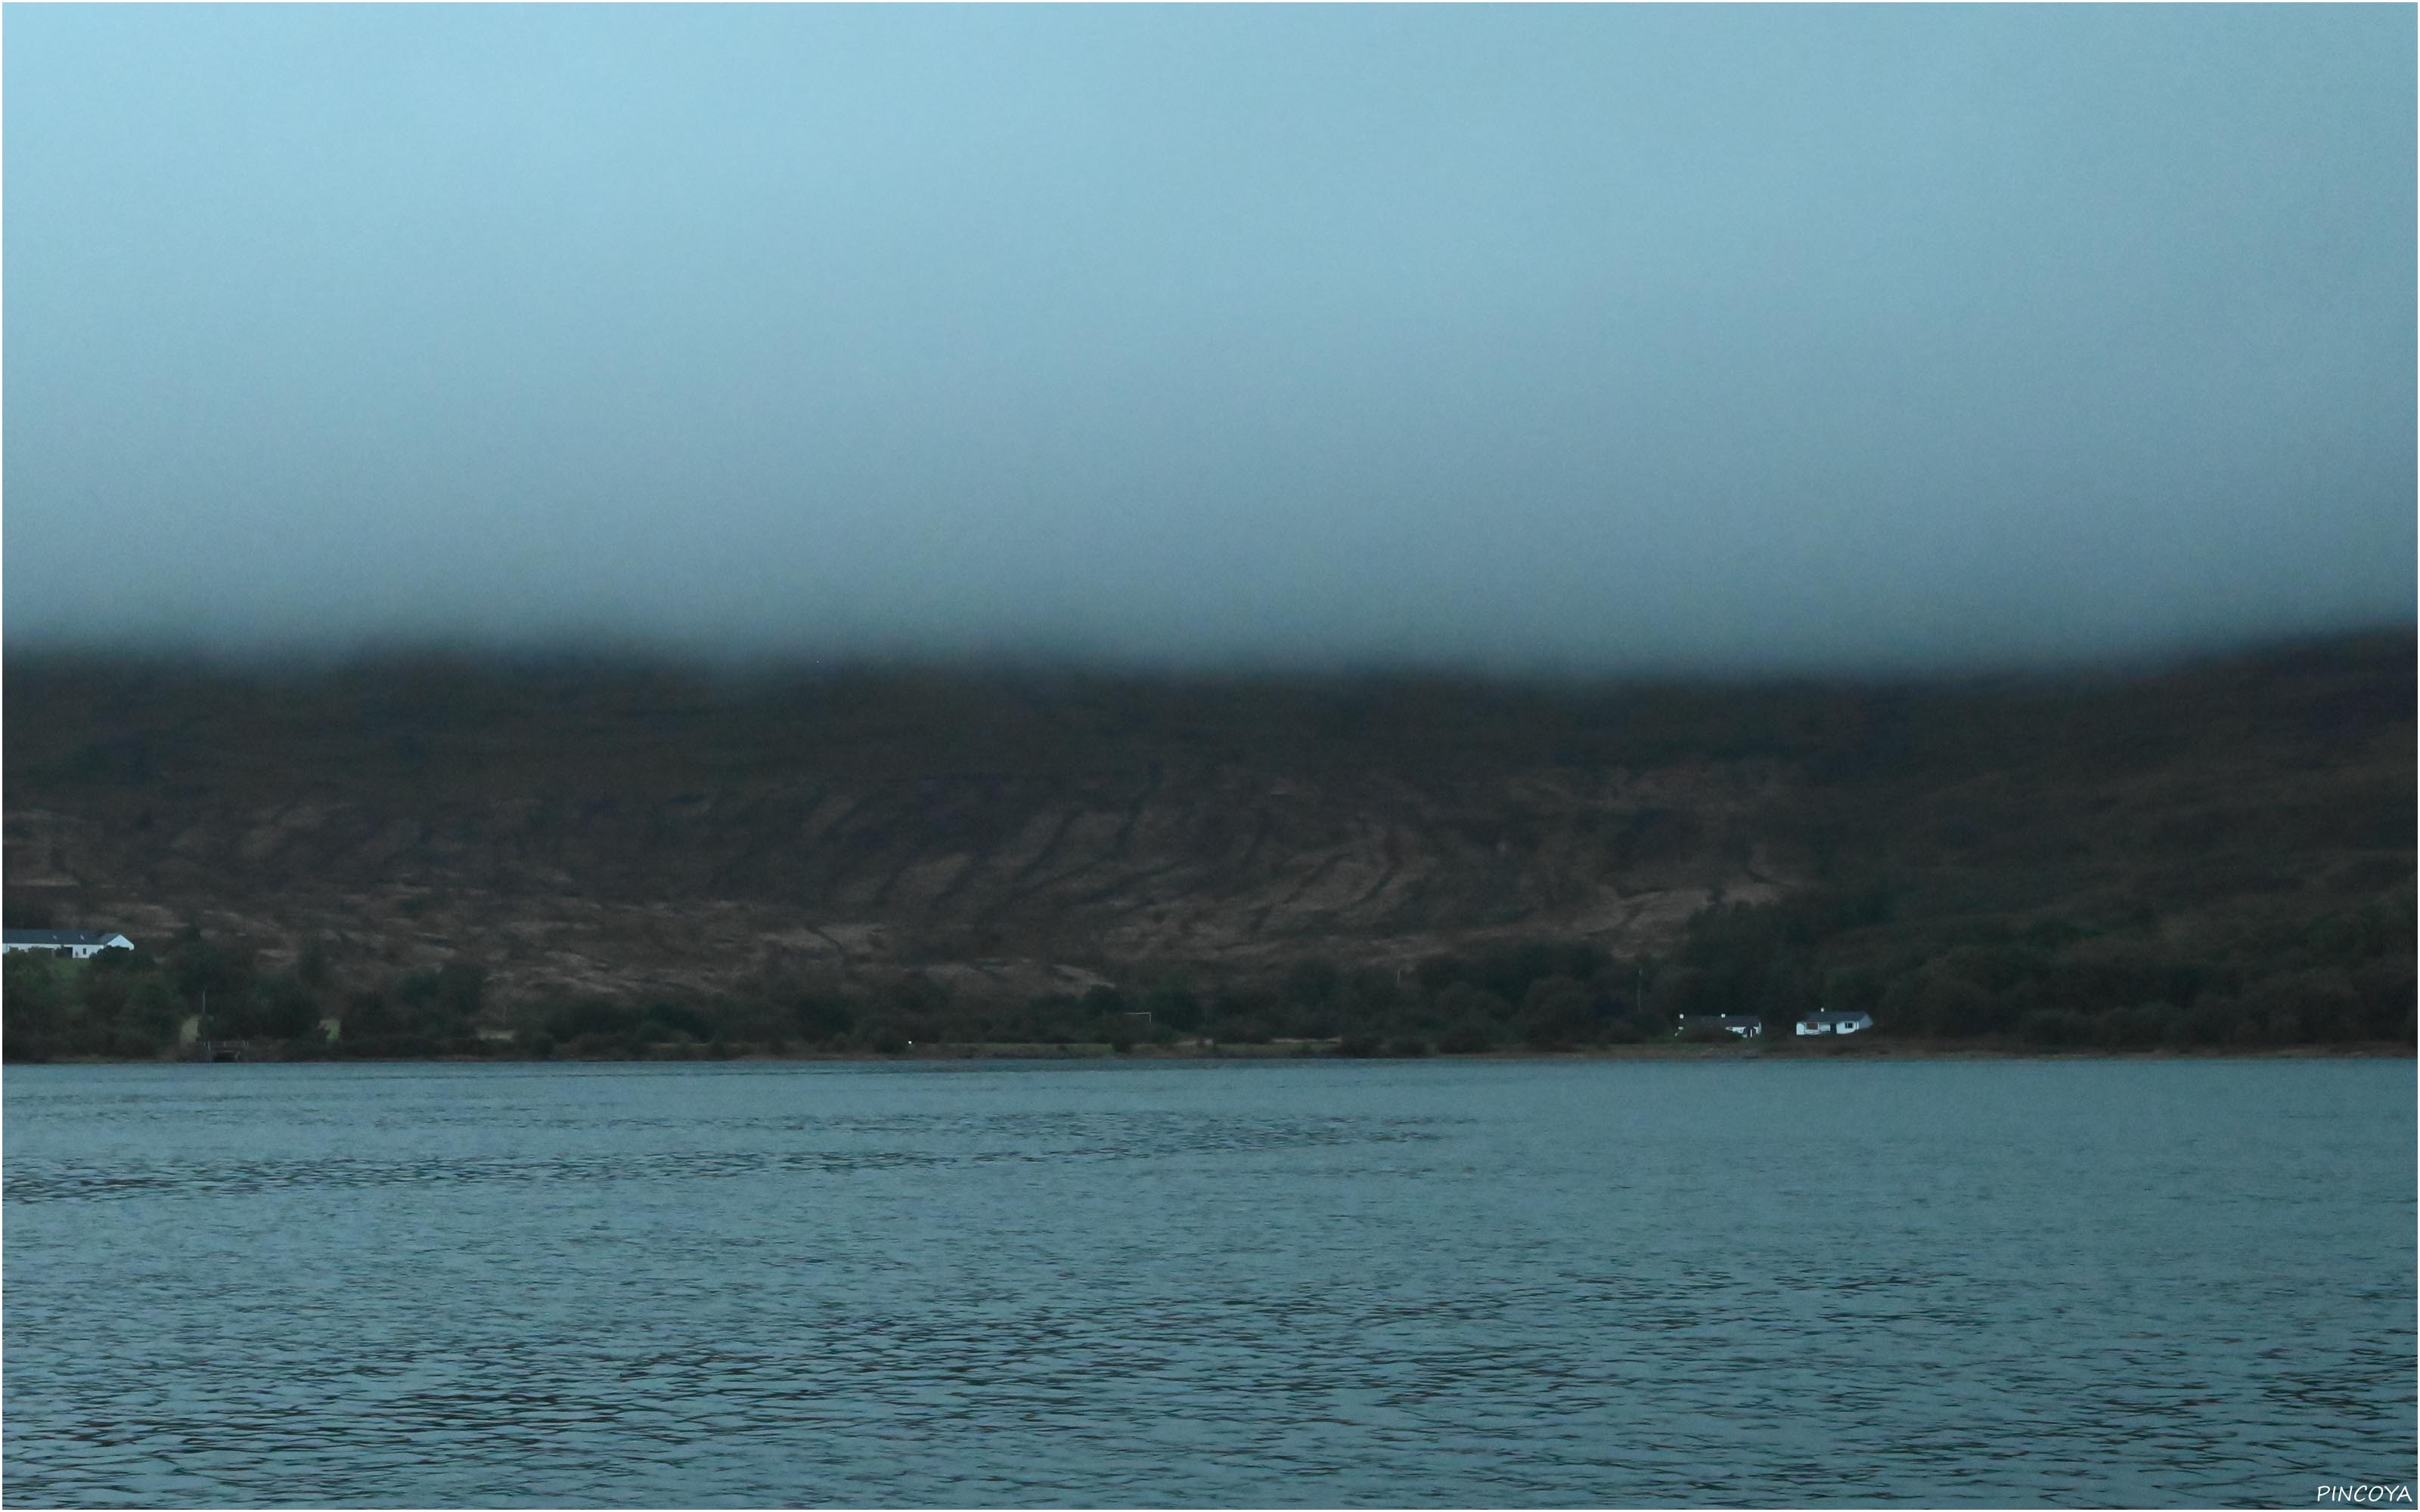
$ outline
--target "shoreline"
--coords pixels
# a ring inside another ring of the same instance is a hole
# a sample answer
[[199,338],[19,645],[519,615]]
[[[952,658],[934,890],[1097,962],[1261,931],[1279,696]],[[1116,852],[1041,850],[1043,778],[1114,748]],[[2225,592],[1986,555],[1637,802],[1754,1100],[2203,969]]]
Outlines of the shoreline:
[[613,1056],[533,1055],[513,1053],[396,1057],[250,1054],[224,1061],[192,1056],[155,1057],[64,1057],[7,1062],[8,1066],[177,1066],[208,1064],[342,1065],[750,1064],[918,1065],[1057,1062],[1112,1065],[1333,1062],[1409,1063],[1427,1061],[1483,1063],[1700,1062],[1781,1062],[1960,1060],[2184,1060],[2420,1059],[2420,1046],[2399,1041],[2350,1041],[2338,1044],[2241,1047],[2047,1047],[2009,1044],[1878,1041],[1868,1043],[1777,1048],[1709,1044],[1646,1044],[1594,1046],[1558,1051],[1515,1050],[1406,1056],[1341,1054],[1333,1041],[1136,1047],[1117,1053],[1106,1045],[940,1044],[889,1055],[852,1051],[708,1053],[703,1046],[665,1047],[665,1053]]

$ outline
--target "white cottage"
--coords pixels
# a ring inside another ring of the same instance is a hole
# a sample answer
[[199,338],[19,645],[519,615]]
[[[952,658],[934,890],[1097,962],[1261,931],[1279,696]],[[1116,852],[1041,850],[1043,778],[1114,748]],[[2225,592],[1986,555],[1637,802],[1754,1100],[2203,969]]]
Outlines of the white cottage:
[[1794,1032],[1801,1037],[1844,1035],[1865,1031],[1873,1027],[1874,1022],[1869,1013],[1861,1011],[1819,1011],[1807,1015],[1797,1022]]
[[0,949],[8,952],[38,950],[67,954],[77,959],[88,958],[102,949],[133,949],[132,942],[123,934],[103,932],[20,929],[0,930]]

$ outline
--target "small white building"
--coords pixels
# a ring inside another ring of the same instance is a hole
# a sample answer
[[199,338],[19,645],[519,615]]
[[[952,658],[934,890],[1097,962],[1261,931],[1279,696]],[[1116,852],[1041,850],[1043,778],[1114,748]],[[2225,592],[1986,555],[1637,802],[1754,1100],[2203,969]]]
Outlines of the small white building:
[[18,929],[0,930],[0,951],[9,952],[40,950],[67,954],[77,959],[88,958],[101,949],[132,949],[132,942],[123,934],[102,932]]
[[1795,1033],[1801,1037],[1845,1035],[1865,1031],[1873,1027],[1874,1022],[1869,1013],[1861,1011],[1817,1011],[1802,1018],[1796,1023]]
[[1721,1029],[1740,1038],[1761,1037],[1763,1029],[1761,1017],[1746,1015],[1680,1015],[1675,1034],[1684,1036],[1694,1029],[1710,1026]]

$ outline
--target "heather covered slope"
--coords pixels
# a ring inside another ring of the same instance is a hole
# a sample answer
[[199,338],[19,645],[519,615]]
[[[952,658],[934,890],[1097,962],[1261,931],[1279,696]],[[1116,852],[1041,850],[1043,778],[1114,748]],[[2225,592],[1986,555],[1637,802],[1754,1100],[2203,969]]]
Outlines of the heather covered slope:
[[2131,931],[2171,950],[2240,956],[2350,913],[2400,919],[2407,960],[2413,858],[2414,642],[2394,633],[2269,650],[2151,672],[1939,683],[1528,685],[1406,677],[1154,679],[1032,671],[876,668],[721,675],[637,663],[388,657],[314,671],[240,671],[134,659],[12,658],[6,671],[7,883],[12,920],[111,926],[164,942],[188,922],[289,961],[310,944],[340,985],[460,962],[485,969],[489,1001],[701,993],[810,977],[877,981],[914,966],[966,994],[1016,997],[1183,966],[1272,980],[1304,960],[1394,967],[1513,939],[1583,940],[1616,957],[1669,955],[1700,909],[1883,887],[1889,928],[1866,930],[1877,973],[1985,930]]

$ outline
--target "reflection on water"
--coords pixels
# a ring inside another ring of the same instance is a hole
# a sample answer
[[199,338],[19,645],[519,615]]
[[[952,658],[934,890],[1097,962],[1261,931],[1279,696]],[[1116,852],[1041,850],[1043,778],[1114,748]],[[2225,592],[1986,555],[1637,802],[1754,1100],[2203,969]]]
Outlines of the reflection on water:
[[7,1072],[5,1490],[14,1504],[2306,1504],[2320,1481],[2412,1479],[2414,1134],[2409,1062],[1327,1065],[1169,1068],[346,1067],[22,1068]]
[[[1437,1137],[1419,1128],[1386,1128],[1386,1120],[1273,1120],[1153,1118],[1140,1115],[1119,1119],[1037,1116],[959,1121],[941,1135],[983,1134],[981,1147],[951,1149],[616,1150],[613,1153],[522,1158],[382,1159],[341,1156],[235,1161],[201,1165],[173,1161],[59,1162],[38,1171],[10,1172],[9,1199],[22,1202],[158,1194],[230,1194],[295,1187],[601,1180],[622,1181],[672,1178],[707,1179],[773,1172],[826,1172],[1021,1161],[1057,1162],[1144,1159],[1185,1151],[1239,1151]],[[718,1119],[720,1129],[757,1129],[772,1134],[853,1133],[884,1128],[935,1130],[940,1119]],[[546,1120],[551,1126],[687,1132],[694,1122],[672,1118]]]

